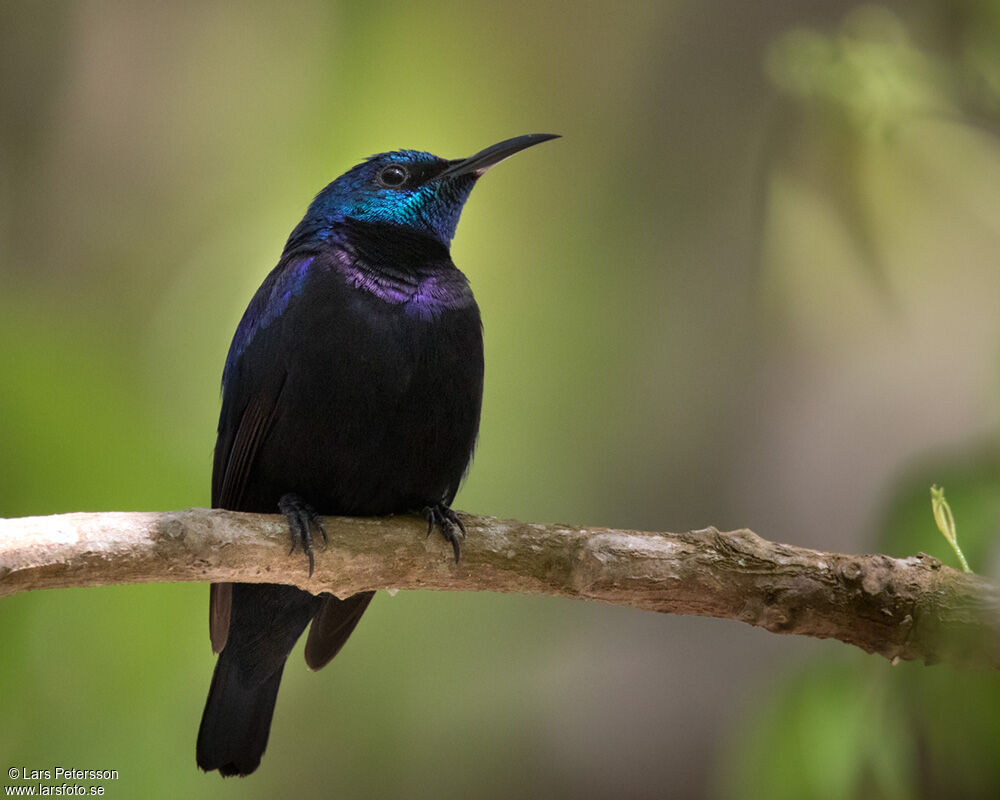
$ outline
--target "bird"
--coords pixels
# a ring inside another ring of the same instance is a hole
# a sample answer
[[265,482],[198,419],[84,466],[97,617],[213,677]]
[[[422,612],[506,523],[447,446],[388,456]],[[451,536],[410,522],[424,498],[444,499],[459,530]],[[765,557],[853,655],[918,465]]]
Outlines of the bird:
[[[305,552],[311,576],[317,535],[325,540],[322,515],[372,516],[423,512],[430,531],[437,527],[458,561],[465,529],[451,505],[470,464],[478,434],[484,373],[481,315],[467,279],[451,260],[450,247],[462,210],[474,185],[488,169],[518,152],[558,136],[551,134],[529,134],[501,141],[465,159],[448,160],[419,150],[400,150],[373,155],[320,190],[289,237],[278,262],[254,294],[234,334],[223,369],[222,400],[212,472],[212,507],[241,511],[284,514],[293,548]],[[282,672],[291,649],[309,624],[304,660],[313,671],[322,668],[341,650],[373,598],[373,590],[342,598],[278,584],[217,583],[210,586],[210,639],[217,658],[197,738],[196,757],[199,768],[226,776],[246,776],[257,770],[266,747]]]

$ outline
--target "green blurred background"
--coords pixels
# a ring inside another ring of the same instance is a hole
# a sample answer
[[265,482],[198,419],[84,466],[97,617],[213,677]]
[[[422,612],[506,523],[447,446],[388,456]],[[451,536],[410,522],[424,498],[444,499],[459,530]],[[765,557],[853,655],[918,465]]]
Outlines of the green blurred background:
[[[238,318],[315,191],[369,153],[406,146],[457,158],[510,135],[549,130],[566,138],[515,158],[484,180],[467,206],[452,253],[471,279],[485,317],[487,378],[480,447],[457,507],[483,514],[657,530],[748,526],[768,538],[831,550],[931,553],[955,563],[930,516],[928,485],[945,484],[973,568],[1000,578],[1000,2],[920,0],[895,4],[729,0],[641,3],[449,3],[7,2],[0,10],[0,514],[11,516],[81,510],[167,509],[207,504],[222,360]],[[693,798],[994,798],[1000,795],[1000,685],[996,676],[888,663],[834,643],[774,636],[736,623],[648,614],[616,607],[513,596],[420,593],[380,594],[345,652],[320,674],[309,674],[298,650],[289,661],[265,760],[253,778],[225,781],[194,768],[194,741],[211,670],[205,585],[161,585],[39,592],[0,603],[0,766],[118,769],[108,797]]]

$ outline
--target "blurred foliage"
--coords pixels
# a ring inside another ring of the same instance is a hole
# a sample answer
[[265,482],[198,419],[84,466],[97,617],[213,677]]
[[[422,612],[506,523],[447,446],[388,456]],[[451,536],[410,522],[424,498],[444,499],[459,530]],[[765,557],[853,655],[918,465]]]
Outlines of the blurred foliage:
[[907,663],[893,667],[860,654],[840,655],[806,667],[770,689],[731,735],[731,769],[724,772],[718,796],[729,798],[865,798],[884,800],[895,798],[994,798],[1000,782],[1000,765],[995,757],[1000,736],[1000,684],[992,674],[977,673],[957,675],[951,670]]
[[[888,281],[881,239],[884,222],[880,215],[881,193],[871,182],[876,163],[901,159],[906,169],[918,170],[939,184],[924,156],[907,148],[906,136],[914,126],[950,123],[959,126],[980,126],[995,137],[1000,128],[1000,4],[974,1],[954,3],[952,23],[957,42],[930,47],[912,34],[903,16],[883,5],[863,4],[850,11],[833,34],[809,28],[794,28],[777,37],[767,53],[766,71],[786,102],[785,113],[775,117],[764,175],[787,171],[815,188],[833,208],[875,286],[890,303],[894,292]],[[980,198],[966,197],[987,224],[998,230],[994,205],[982,209]],[[974,183],[965,182],[959,191],[977,192]],[[946,12],[945,3],[935,11]]]
[[[994,798],[1000,785],[1000,680],[992,673],[959,673],[946,668],[910,663],[892,664],[856,653],[840,653],[802,668],[772,684],[763,700],[753,706],[732,734],[728,746],[731,769],[723,773],[720,798],[866,798],[888,800],[895,798]],[[1000,561],[1000,457],[992,451],[973,458],[938,457],[927,461],[934,463],[907,476],[892,499],[876,550],[898,556],[924,551],[954,561],[928,514],[926,488],[931,470],[942,475],[962,519],[962,537],[974,566]]]
[[857,136],[886,137],[915,116],[952,116],[956,111],[948,89],[946,67],[912,42],[902,21],[896,14],[881,6],[864,6],[849,15],[837,34],[833,36],[809,29],[792,30],[777,39],[769,55],[768,72],[777,87],[811,110],[824,113]]
[[[900,140],[916,125],[937,121],[979,127],[991,135],[987,147],[995,152],[1000,110],[1000,3],[964,2],[923,8],[948,17],[952,25],[934,29],[936,47],[916,38],[905,18],[884,6],[864,5],[849,14],[834,34],[801,27],[777,37],[768,54],[767,73],[795,108],[771,141],[768,175],[783,171],[810,185],[834,210],[876,289],[891,303],[899,301],[882,259],[885,194],[872,181],[873,164],[900,157]],[[725,768],[715,784],[722,798],[994,798],[1000,790],[1000,680],[993,674],[961,674],[917,664],[892,665],[860,654],[836,652],[773,678],[767,691],[743,713],[723,748]],[[961,519],[961,543],[973,568],[997,576],[1000,559],[1000,466],[995,429],[985,443],[921,455],[920,466],[910,466],[893,491],[873,550],[899,556],[925,551],[959,567],[936,528],[927,502],[927,486],[934,482],[947,485],[950,503]],[[983,205],[974,181],[946,187],[969,193],[962,203],[995,231],[999,222],[992,199]],[[931,175],[921,153],[903,149],[905,167]],[[926,25],[934,14],[916,18]]]
[[[368,153],[404,146],[460,157],[507,136],[550,129],[566,138],[491,173],[465,210],[452,253],[471,279],[485,317],[487,376],[481,442],[458,506],[478,513],[656,529],[749,525],[765,536],[817,547],[951,556],[927,512],[927,485],[946,485],[972,568],[998,577],[1000,392],[1000,269],[1000,3],[990,0],[925,0],[900,4],[810,0],[789,4],[650,2],[380,4],[313,0],[280,4],[10,2],[0,11],[0,513],[11,516],[88,509],[160,509],[206,504],[222,362],[238,318],[313,193]],[[113,587],[15,596],[0,604],[0,754],[9,765],[119,769],[107,796],[570,797],[832,797],[997,797],[1000,705],[996,677],[884,663],[835,645],[771,636],[733,624],[648,616],[615,607],[489,595],[381,594],[343,655],[317,676],[291,655],[263,768],[250,780],[225,782],[195,770],[194,740],[212,666],[203,585]]]

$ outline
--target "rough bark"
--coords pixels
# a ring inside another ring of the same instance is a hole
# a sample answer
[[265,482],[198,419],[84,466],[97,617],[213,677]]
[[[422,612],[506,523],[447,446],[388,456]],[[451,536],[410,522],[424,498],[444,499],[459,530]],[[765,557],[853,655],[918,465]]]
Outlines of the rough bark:
[[191,508],[183,511],[127,513],[82,513],[0,520],[0,596],[36,589],[128,583],[188,581],[280,582],[343,596],[365,589],[429,589],[546,594],[614,603],[652,611],[734,619],[778,633],[837,639],[888,658],[1000,669],[1000,587],[979,576],[957,571],[924,554],[901,559],[880,555],[850,555],[821,552],[767,541],[748,530],[659,533],[522,522],[485,517],[462,516],[468,532],[457,566],[450,556],[450,549],[437,534],[426,537],[426,523],[413,517],[325,518],[328,546],[316,546],[316,571],[310,579],[304,554],[289,555],[289,537],[283,517]]

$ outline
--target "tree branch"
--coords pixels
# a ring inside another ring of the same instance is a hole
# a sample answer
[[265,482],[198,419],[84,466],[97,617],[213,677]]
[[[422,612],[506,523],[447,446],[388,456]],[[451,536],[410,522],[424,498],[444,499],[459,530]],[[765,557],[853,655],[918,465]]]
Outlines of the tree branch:
[[653,611],[734,619],[778,633],[834,638],[893,660],[919,660],[980,668],[1000,669],[1000,587],[976,575],[959,572],[924,554],[899,560],[883,555],[837,555],[767,541],[747,529],[725,533],[712,529],[680,533],[659,533],[527,523],[484,517],[462,516],[468,532],[458,566],[450,558],[450,549],[437,534],[426,537],[426,524],[414,517],[325,518],[328,547],[317,546],[315,575],[309,579],[305,556],[289,556],[289,535],[283,517],[191,508],[182,512],[84,513],[0,520],[0,596],[36,589],[128,583],[190,581],[279,582],[344,596],[366,589],[432,589],[546,594],[608,602]]

